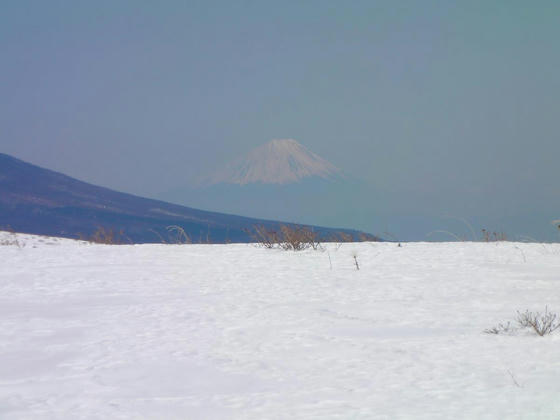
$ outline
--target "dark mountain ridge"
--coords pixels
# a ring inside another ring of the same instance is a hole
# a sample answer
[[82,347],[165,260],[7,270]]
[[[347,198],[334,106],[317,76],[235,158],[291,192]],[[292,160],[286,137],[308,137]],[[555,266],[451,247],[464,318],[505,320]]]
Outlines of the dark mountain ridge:
[[[282,222],[245,217],[201,210],[137,196],[90,184],[53,171],[30,164],[0,152],[0,227],[5,228],[9,227],[20,232],[76,238],[80,236],[88,237],[101,227],[118,231],[122,230],[130,242],[137,243],[161,242],[161,237],[166,235],[168,225],[179,225],[195,241],[220,243],[229,242],[252,242],[247,230],[256,225],[262,225],[275,230]],[[324,238],[341,231],[351,235],[356,240],[363,234],[356,230],[313,227]],[[376,239],[370,235],[370,239]]]

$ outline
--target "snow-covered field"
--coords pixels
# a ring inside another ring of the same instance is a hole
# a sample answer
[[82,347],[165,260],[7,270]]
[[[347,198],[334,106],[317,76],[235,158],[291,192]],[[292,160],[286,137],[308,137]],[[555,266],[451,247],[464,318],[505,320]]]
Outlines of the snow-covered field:
[[[560,331],[541,338],[526,329],[510,335],[483,334],[483,330],[515,318],[517,309],[560,311],[560,245],[507,243],[409,243],[399,247],[394,243],[330,244],[325,251],[286,252],[245,245],[155,245],[121,246],[92,245],[69,240],[18,235],[18,244],[0,246],[0,419],[465,419],[560,419]],[[352,255],[356,254],[360,269],[356,269]]]

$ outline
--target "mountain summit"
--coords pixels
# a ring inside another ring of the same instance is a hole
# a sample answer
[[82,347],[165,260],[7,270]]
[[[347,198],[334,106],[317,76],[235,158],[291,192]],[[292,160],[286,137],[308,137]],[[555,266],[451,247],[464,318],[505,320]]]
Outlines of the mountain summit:
[[296,183],[305,178],[314,177],[328,179],[342,176],[341,171],[331,163],[310,151],[293,139],[275,139],[249,152],[246,157],[237,160],[228,165],[222,170],[204,180],[202,184],[211,185],[220,183],[243,185],[260,183],[261,184],[285,184]]

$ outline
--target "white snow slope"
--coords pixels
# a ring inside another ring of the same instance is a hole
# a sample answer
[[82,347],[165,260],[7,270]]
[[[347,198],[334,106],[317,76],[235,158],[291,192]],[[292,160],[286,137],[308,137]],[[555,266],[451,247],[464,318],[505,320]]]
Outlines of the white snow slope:
[[[516,310],[560,311],[560,245],[507,243],[411,243],[398,247],[394,243],[330,244],[327,251],[290,252],[264,249],[249,245],[159,245],[111,246],[19,235],[19,245],[0,245],[0,419],[490,419],[560,419],[560,330],[542,338],[525,329],[510,335],[485,335],[482,330],[515,318]],[[355,269],[354,252],[361,268]]]

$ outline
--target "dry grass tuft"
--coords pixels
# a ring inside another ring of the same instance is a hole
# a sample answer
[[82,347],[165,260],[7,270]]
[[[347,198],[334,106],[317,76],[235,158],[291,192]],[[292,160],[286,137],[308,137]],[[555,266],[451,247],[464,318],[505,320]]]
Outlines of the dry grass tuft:
[[122,229],[117,232],[112,229],[114,228],[106,228],[100,225],[95,232],[91,235],[89,237],[82,234],[78,235],[80,240],[101,244],[114,245],[131,244],[132,240],[126,236],[123,229]]

